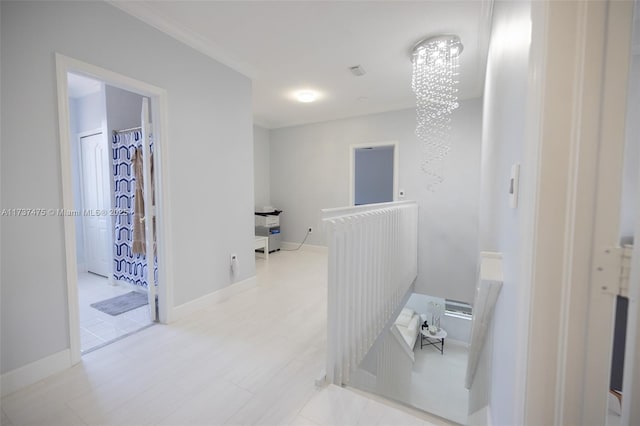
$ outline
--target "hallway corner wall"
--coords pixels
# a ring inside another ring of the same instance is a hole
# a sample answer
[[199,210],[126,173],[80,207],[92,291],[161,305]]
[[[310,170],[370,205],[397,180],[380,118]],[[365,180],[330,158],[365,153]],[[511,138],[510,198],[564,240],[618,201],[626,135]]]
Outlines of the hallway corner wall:
[[[256,207],[261,207],[270,205],[271,201],[270,186],[270,141],[269,130],[254,124],[253,129],[254,169],[254,202]],[[277,208],[280,206],[273,206]]]
[[531,2],[527,1],[512,2],[498,2],[494,4],[492,28],[489,48],[483,107],[482,154],[478,251],[490,251],[503,253],[504,281],[496,306],[491,326],[492,338],[485,344],[481,354],[481,378],[475,382],[470,391],[470,400],[475,411],[489,405],[492,424],[522,424],[518,406],[522,401],[519,386],[524,373],[517,361],[523,349],[519,343],[524,337],[519,314],[520,302],[526,283],[521,282],[521,270],[524,264],[520,244],[524,222],[522,201],[516,209],[511,208],[508,193],[512,165],[520,163],[520,176],[521,200],[524,196],[524,188],[530,188],[526,178],[530,173],[535,158],[526,158],[526,151],[530,63],[531,23],[532,17]]

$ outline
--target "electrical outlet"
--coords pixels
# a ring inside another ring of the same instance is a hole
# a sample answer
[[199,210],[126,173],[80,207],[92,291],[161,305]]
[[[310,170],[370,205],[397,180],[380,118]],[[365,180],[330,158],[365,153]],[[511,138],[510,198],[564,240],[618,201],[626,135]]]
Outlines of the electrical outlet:
[[235,276],[238,272],[238,259],[237,254],[230,254],[230,267],[231,273]]
[[313,233],[313,228],[311,227],[308,228],[308,233],[311,234]]

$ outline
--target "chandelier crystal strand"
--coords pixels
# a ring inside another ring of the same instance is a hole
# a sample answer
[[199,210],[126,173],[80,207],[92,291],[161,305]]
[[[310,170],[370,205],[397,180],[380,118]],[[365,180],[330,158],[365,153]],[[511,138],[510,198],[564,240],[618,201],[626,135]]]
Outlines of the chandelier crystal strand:
[[458,107],[457,96],[458,56],[463,48],[458,37],[435,37],[419,44],[414,50],[412,57],[413,69],[412,88],[416,97],[416,112],[417,118],[416,135],[422,143],[422,155],[421,168],[427,177],[427,190],[434,191],[437,185],[443,182],[442,163],[450,150],[450,131],[451,113]]

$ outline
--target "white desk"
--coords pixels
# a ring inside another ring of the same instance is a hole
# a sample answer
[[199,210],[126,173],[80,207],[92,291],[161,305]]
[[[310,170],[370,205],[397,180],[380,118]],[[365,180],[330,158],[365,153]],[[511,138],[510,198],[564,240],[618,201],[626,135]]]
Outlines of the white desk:
[[255,236],[255,243],[254,250],[261,249],[265,250],[264,251],[264,256],[267,261],[269,256],[268,237],[260,236]]

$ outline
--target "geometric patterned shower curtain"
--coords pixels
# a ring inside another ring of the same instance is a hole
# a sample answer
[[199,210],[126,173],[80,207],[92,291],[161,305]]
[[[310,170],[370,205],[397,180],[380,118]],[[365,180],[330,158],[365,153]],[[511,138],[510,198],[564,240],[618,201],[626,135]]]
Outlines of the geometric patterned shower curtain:
[[[146,289],[149,285],[148,268],[145,254],[133,254],[133,219],[134,215],[136,182],[132,159],[136,149],[142,145],[142,135],[140,130],[114,134],[112,144],[112,159],[115,195],[115,209],[127,213],[115,215],[114,257],[113,279],[124,281]],[[154,256],[153,283],[157,286],[157,257]],[[153,145],[151,141],[151,152],[153,152]]]

